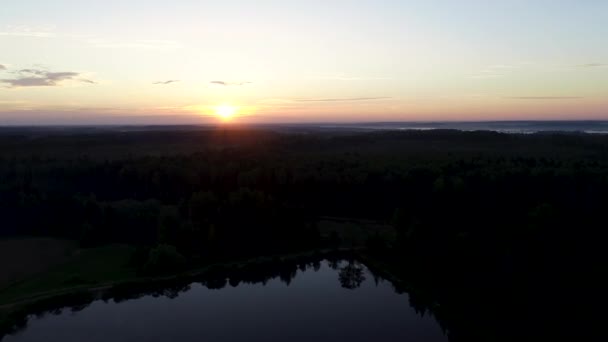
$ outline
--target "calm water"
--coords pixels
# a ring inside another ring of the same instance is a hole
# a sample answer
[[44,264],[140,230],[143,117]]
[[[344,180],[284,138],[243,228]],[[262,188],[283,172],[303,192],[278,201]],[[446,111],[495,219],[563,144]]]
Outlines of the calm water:
[[492,131],[506,133],[529,134],[543,132],[578,132],[592,134],[608,134],[608,121],[480,121],[478,122],[407,122],[385,123],[351,124],[335,125],[336,126],[326,125],[322,127],[332,127],[336,129],[340,128],[344,129],[348,128],[362,130],[422,130],[451,129],[465,131]]
[[30,317],[27,327],[14,335],[6,336],[3,342],[34,341],[86,342],[105,341],[207,341],[313,341],[317,342],[330,341],[448,341],[434,317],[419,314],[410,306],[408,294],[397,294],[389,282],[375,277],[362,264],[324,261],[315,265],[304,265],[258,283],[229,281],[204,286],[200,283],[191,284],[181,291],[168,291],[163,295],[145,295],[139,298],[119,302],[98,300],[78,312],[66,309],[36,317]]

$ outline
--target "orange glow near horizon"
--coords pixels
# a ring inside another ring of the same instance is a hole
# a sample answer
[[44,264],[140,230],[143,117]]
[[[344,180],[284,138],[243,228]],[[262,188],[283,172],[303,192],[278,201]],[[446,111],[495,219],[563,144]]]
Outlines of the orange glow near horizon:
[[[605,23],[608,1],[562,1],[548,8],[544,1],[493,1],[465,0],[453,5],[430,1],[261,1],[179,1],[179,7],[172,2],[152,1],[143,6],[136,1],[111,1],[103,6],[95,2],[53,1],[52,17],[31,12],[32,3],[52,3],[46,0],[3,1],[0,24],[0,125],[41,125],[257,123],[444,121],[575,120],[608,120],[608,27]],[[167,25],[157,25],[168,17],[171,22]]]

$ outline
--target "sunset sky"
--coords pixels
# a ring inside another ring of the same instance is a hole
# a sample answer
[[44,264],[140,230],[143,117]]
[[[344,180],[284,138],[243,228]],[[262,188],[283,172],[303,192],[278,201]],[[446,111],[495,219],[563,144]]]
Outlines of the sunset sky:
[[234,122],[309,122],[568,119],[608,119],[608,0],[517,0],[499,1],[477,0],[444,1],[372,0],[256,0],[193,1],[121,0],[91,1],[76,0],[4,0],[0,6],[0,125],[42,124],[208,123],[224,120],[222,112]]

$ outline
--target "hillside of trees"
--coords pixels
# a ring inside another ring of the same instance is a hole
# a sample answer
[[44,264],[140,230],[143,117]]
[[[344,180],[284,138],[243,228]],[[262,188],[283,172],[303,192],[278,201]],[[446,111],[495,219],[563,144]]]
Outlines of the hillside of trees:
[[608,136],[554,133],[523,135],[443,130],[365,133],[304,131],[287,133],[276,130],[227,128],[176,131],[167,129],[133,132],[44,133],[13,130],[0,133],[0,236],[47,236],[77,239],[83,247],[125,242],[139,247],[134,258],[144,272],[169,272],[191,260],[209,260],[278,253],[321,246],[317,218],[327,216],[375,220],[392,224],[398,231],[397,241],[370,241],[374,255],[405,279],[422,309],[431,311],[454,332],[453,340],[473,338],[480,326],[513,337],[525,331],[581,334],[594,330],[594,312],[600,312],[603,304],[598,298],[605,284],[608,257],[605,236],[608,201]]

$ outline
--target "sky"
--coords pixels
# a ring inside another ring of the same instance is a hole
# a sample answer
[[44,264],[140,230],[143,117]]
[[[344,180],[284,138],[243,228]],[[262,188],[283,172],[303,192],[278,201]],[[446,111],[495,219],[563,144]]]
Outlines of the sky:
[[230,0],[216,1],[104,0],[4,0],[0,7],[0,125],[35,124],[173,124],[220,122],[336,122],[608,119],[608,0],[518,0],[498,1],[476,0],[373,0]]

